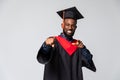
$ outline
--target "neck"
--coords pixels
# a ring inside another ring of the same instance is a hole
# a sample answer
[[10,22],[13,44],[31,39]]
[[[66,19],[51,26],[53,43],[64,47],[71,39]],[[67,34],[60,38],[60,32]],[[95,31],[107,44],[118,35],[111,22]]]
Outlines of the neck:
[[60,36],[61,36],[67,40],[71,42],[72,40],[73,42],[73,37],[69,37],[67,36],[63,33],[61,33]]

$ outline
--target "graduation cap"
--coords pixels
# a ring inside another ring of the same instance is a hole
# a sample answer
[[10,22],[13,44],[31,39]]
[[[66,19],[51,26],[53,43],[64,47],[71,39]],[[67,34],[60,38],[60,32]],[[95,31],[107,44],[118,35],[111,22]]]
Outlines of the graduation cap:
[[78,11],[76,7],[70,7],[72,8],[68,8],[57,12],[58,14],[62,19],[71,18],[76,20],[84,18],[80,12]]

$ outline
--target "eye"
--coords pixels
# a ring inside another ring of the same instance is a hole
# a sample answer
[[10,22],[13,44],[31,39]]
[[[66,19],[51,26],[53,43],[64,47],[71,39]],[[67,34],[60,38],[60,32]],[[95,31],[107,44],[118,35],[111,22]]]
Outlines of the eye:
[[65,24],[66,26],[70,26],[70,24]]

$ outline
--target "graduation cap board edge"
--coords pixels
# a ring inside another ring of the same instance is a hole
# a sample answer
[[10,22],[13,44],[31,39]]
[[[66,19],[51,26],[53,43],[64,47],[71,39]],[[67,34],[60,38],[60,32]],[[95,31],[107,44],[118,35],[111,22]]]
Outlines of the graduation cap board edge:
[[62,19],[71,18],[76,20],[84,18],[82,14],[78,11],[78,10],[75,6],[73,7],[72,7],[58,11],[57,12],[57,13]]

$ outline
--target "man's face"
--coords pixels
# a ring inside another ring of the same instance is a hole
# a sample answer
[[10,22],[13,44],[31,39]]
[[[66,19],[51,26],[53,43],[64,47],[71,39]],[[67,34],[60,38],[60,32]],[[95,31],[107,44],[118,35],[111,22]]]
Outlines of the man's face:
[[63,23],[62,22],[63,33],[68,37],[72,37],[73,36],[75,31],[77,27],[77,25],[76,27],[77,21],[73,19],[65,19]]

